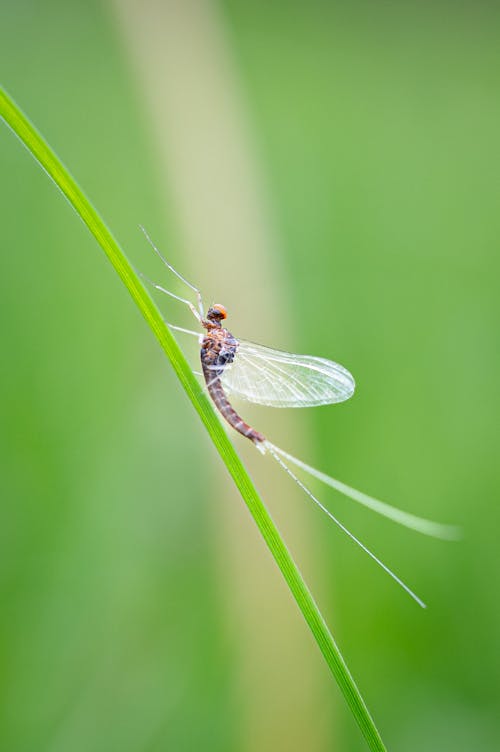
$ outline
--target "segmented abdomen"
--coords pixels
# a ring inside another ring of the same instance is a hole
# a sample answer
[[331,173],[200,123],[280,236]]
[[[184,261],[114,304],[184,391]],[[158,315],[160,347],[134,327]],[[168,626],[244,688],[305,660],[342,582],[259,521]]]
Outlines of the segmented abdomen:
[[203,372],[209,393],[217,408],[227,422],[238,432],[256,443],[261,443],[265,441],[265,437],[246,423],[238,414],[232,406],[229,401],[218,376],[214,377],[213,372],[202,362]]
[[208,328],[207,333],[202,342],[200,355],[203,372],[209,393],[217,408],[224,418],[234,429],[247,438],[258,444],[265,441],[265,437],[246,423],[238,414],[230,403],[220,380],[225,368],[230,366],[237,354],[238,342],[229,331],[221,327]]

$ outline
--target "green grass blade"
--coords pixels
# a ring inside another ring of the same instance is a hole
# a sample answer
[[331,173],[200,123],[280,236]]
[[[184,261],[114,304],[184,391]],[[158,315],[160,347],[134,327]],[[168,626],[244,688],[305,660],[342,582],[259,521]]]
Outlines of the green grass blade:
[[92,233],[122,280],[168,357],[181,383],[207,430],[243,498],[295,599],[371,750],[381,752],[386,750],[380,735],[341,653],[295,563],[234,448],[219,421],[210,402],[200,386],[172,335],[162,319],[162,315],[105,223],[82,190],[39,133],[4,90],[0,86],[0,115],[54,182]]

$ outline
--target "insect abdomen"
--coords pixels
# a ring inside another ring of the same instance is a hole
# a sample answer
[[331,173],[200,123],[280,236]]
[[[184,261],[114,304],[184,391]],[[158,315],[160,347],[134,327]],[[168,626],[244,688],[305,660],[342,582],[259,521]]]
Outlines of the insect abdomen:
[[246,423],[237,413],[230,403],[225,393],[219,378],[213,378],[213,371],[211,371],[202,363],[204,375],[210,395],[219,411],[228,423],[237,431],[242,435],[257,443],[261,443],[265,441],[265,437]]

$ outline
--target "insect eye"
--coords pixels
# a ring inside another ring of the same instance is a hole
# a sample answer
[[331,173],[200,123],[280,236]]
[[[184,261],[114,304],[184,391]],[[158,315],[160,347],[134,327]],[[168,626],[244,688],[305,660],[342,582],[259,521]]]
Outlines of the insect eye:
[[214,304],[213,306],[213,310],[217,312],[223,320],[227,318],[227,312],[224,306],[220,304]]

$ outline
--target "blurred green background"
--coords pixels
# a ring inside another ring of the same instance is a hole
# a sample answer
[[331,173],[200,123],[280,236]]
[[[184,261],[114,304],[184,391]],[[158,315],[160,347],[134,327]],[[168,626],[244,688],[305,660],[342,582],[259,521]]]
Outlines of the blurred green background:
[[[423,539],[323,489],[320,497],[429,603],[423,613],[294,489],[286,477],[242,441],[235,440],[314,592],[391,751],[499,750],[500,649],[498,534],[499,212],[500,54],[498,5],[485,3],[194,2],[36,2],[4,0],[0,7],[0,68],[3,82],[92,198],[137,266],[181,293],[155,260],[136,226],[143,223],[173,263],[230,311],[229,327],[237,334],[282,348],[334,358],[354,372],[359,390],[347,404],[292,414],[244,406],[242,414],[284,448],[357,487],[423,516],[461,524],[466,536],[458,545]],[[265,547],[163,355],[93,238],[13,136],[4,127],[0,132],[1,273],[0,748],[10,752],[132,750],[365,750],[364,742]],[[168,320],[192,325],[181,306],[162,300]],[[196,345],[182,341],[195,365]]]

